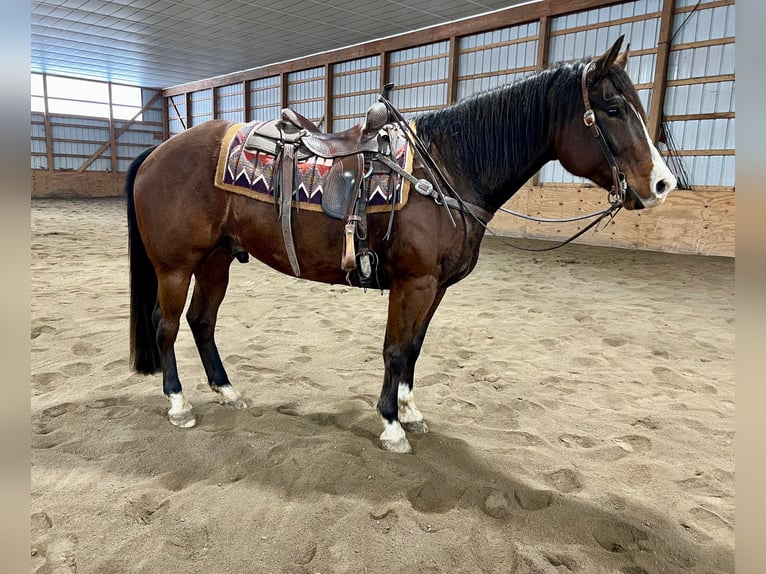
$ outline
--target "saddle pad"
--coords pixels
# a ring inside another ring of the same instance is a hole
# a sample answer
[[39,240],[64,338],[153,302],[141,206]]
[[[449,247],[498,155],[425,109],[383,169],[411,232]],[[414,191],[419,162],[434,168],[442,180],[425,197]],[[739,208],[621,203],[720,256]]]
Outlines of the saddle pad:
[[[245,150],[244,145],[248,135],[260,122],[234,123],[227,131],[221,144],[214,182],[216,187],[262,201],[274,203],[272,180],[275,161],[275,156],[264,152]],[[323,211],[321,196],[327,175],[334,160],[313,156],[296,163],[296,179],[300,209]],[[364,180],[364,187],[368,192],[368,213],[387,212],[391,209],[389,198],[395,193],[396,205],[395,209],[400,209],[407,201],[410,183],[402,178],[397,177],[398,184],[393,191],[391,174],[374,174]],[[405,137],[400,137],[397,143],[396,159],[400,166],[410,172],[412,165],[412,153]],[[292,205],[297,205],[294,197]]]

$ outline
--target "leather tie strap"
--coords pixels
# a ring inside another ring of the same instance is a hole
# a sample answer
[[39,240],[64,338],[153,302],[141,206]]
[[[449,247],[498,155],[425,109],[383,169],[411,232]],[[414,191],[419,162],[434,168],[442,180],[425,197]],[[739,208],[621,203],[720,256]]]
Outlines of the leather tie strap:
[[294,144],[290,143],[285,143],[282,151],[281,174],[281,182],[280,215],[283,237],[289,262],[295,276],[300,278],[300,269],[295,250],[291,227],[291,209],[292,195],[294,188],[294,175],[295,165]]

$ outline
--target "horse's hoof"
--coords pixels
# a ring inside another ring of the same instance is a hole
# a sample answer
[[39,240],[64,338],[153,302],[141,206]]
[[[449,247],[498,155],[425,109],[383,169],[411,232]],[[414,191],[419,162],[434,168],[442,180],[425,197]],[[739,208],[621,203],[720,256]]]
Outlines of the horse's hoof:
[[193,410],[189,409],[189,410],[176,413],[168,413],[168,418],[171,423],[176,426],[183,428],[190,428],[195,426],[197,422],[194,414]]
[[421,421],[403,422],[401,424],[405,431],[409,432],[416,435],[421,435],[425,434],[429,432],[429,428],[424,420],[419,420]]
[[381,439],[381,445],[382,449],[387,451],[392,452],[403,454],[411,453],[412,449],[410,444],[406,438],[401,438],[396,440]]
[[220,387],[216,386],[212,387],[213,391],[217,394],[220,404],[233,410],[240,410],[247,409],[249,406],[245,399],[241,398],[237,392],[229,385]]
[[221,400],[221,405],[230,409],[235,410],[240,410],[247,409],[249,406],[245,400],[245,399],[240,398],[233,400]]

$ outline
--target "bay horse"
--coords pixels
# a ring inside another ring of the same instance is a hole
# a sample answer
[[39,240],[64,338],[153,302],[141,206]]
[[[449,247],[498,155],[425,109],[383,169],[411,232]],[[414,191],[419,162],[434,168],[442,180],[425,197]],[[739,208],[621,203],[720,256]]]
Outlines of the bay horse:
[[[447,205],[427,195],[414,192],[392,220],[384,213],[370,213],[368,227],[369,249],[377,254],[381,271],[380,288],[388,291],[388,315],[383,346],[384,374],[378,408],[383,425],[381,448],[403,454],[411,450],[405,431],[422,434],[429,430],[413,399],[414,369],[430,322],[448,287],[467,276],[476,265],[487,220],[547,162],[556,159],[572,174],[586,178],[616,195],[627,210],[658,206],[676,186],[676,180],[662,160],[647,131],[645,111],[625,70],[629,49],[621,53],[622,36],[602,56],[554,65],[512,84],[471,96],[453,105],[414,117],[414,131],[427,150],[432,163],[416,156],[409,174],[428,181],[439,175],[450,192]],[[126,177],[131,285],[130,339],[132,368],[141,373],[162,372],[164,393],[169,400],[168,421],[183,428],[197,424],[193,409],[183,393],[173,349],[192,276],[196,282],[186,316],[210,385],[221,403],[235,409],[248,406],[232,387],[215,342],[216,318],[228,285],[230,263],[249,254],[279,272],[295,275],[274,206],[214,187],[213,180],[222,139],[232,123],[222,120],[211,120],[187,130],[140,154],[131,164]],[[337,263],[342,247],[343,223],[320,212],[301,209],[293,213],[292,236],[303,279],[331,284],[347,283],[347,274]]]

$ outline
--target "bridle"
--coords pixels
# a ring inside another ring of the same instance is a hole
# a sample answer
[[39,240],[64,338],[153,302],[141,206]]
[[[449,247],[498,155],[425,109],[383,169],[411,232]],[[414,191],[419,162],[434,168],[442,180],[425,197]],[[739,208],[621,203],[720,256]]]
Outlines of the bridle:
[[[426,180],[419,180],[393,165],[389,166],[410,181],[420,193],[431,197],[445,208],[454,228],[455,222],[450,212],[450,208],[459,210],[470,215],[487,231],[509,246],[522,251],[547,251],[559,248],[571,242],[602,222],[607,218],[611,221],[623,207],[628,191],[632,194],[638,208],[644,207],[642,201],[628,185],[623,171],[621,171],[614,155],[598,125],[596,116],[591,106],[588,91],[588,76],[595,66],[595,61],[590,61],[583,69],[581,80],[581,88],[585,112],[583,116],[583,122],[598,140],[612,173],[613,185],[609,192],[609,207],[601,211],[590,214],[561,219],[545,219],[521,214],[503,207],[498,210],[528,220],[545,223],[561,223],[578,221],[595,217],[590,223],[566,240],[553,246],[542,248],[528,248],[515,245],[493,231],[487,225],[492,218],[492,214],[463,200],[441,171],[425,145],[409,126],[406,120],[387,98],[380,96],[379,101],[383,102],[404,129],[407,138],[416,150],[435,185]],[[434,172],[438,173],[452,197],[445,194],[434,176]]]
[[588,74],[595,68],[595,62],[591,61],[583,68],[581,80],[581,88],[585,112],[583,116],[583,122],[590,129],[593,136],[597,138],[603,153],[611,169],[613,180],[613,185],[609,192],[609,197],[622,206],[626,199],[628,190],[630,191],[639,208],[643,207],[641,200],[628,185],[623,171],[621,171],[617,162],[601,130],[598,125],[596,116],[591,106],[588,90]]

